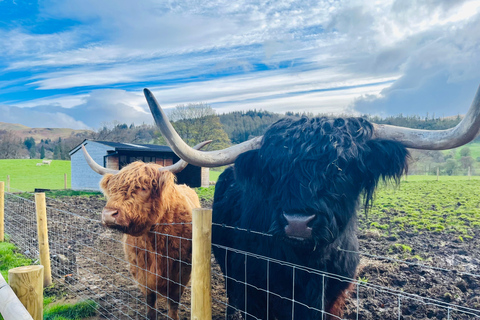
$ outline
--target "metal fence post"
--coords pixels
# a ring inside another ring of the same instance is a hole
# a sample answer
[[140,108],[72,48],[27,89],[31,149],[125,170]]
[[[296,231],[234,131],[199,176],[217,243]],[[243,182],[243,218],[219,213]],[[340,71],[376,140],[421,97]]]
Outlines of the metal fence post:
[[211,240],[212,218],[212,209],[193,209],[192,252],[192,287],[191,310],[191,319],[204,320],[212,320],[211,297]]

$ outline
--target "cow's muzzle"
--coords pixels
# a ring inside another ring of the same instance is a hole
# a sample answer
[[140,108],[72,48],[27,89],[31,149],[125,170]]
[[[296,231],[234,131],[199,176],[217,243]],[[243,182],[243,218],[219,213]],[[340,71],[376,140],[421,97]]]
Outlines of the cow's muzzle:
[[308,216],[300,214],[290,214],[284,213],[283,215],[287,221],[287,225],[285,227],[285,233],[288,237],[295,238],[303,240],[312,238],[312,228],[307,225],[315,218],[315,215]]
[[118,217],[119,211],[118,209],[109,208],[105,207],[102,211],[102,223],[107,226],[117,225],[116,221],[117,217]]

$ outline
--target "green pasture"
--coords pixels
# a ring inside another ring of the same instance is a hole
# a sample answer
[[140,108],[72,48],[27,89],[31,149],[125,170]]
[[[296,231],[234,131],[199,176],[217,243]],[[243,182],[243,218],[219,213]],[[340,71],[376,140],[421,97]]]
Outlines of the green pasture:
[[71,174],[70,161],[54,160],[48,165],[36,166],[43,161],[39,159],[9,159],[7,160],[0,160],[0,181],[7,181],[7,175],[11,176],[10,177],[11,192],[24,191],[32,191],[36,188],[49,189],[64,189],[64,174],[67,173],[67,188],[71,187],[70,180]]
[[372,207],[368,211],[366,216],[364,212],[360,214],[360,224],[364,229],[372,228],[377,229],[386,234],[394,235],[402,231],[413,233],[432,232],[436,233],[445,232],[453,234],[462,241],[474,236],[474,231],[480,227],[480,177],[476,176],[469,177],[465,176],[440,176],[438,182],[436,176],[408,176],[407,180],[401,182],[399,186],[390,185],[379,188]]
[[[71,188],[71,172],[70,161],[53,160],[50,166],[48,165],[37,166],[37,162],[41,164],[42,160],[36,159],[9,159],[7,160],[0,160],[0,181],[7,181],[7,175],[10,175],[10,184],[12,192],[24,191],[31,192],[36,188],[56,190],[64,189],[64,174],[67,173],[67,188]],[[210,170],[210,181],[217,181],[221,171]]]

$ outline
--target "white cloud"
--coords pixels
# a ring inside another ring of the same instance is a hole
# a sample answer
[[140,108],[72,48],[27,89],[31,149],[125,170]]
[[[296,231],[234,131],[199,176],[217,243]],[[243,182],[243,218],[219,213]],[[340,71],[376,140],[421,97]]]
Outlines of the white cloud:
[[2,114],[0,121],[10,123],[18,123],[30,127],[36,128],[36,127],[59,128],[88,129],[90,128],[86,124],[60,112],[47,112],[35,110],[28,108],[21,108],[10,106],[0,105],[0,114]]
[[[155,0],[137,2],[109,0],[43,0],[40,10],[40,19],[68,19],[76,22],[64,31],[48,34],[34,34],[20,27],[10,30],[0,30],[4,45],[0,49],[2,71],[20,75],[16,81],[0,79],[2,93],[36,89],[34,96],[54,96],[25,101],[10,94],[2,102],[44,112],[59,112],[90,127],[97,127],[101,121],[151,122],[141,90],[144,85],[152,88],[160,101],[170,108],[177,104],[204,101],[221,110],[257,108],[279,111],[293,110],[319,112],[334,110],[394,114],[402,112],[416,114],[435,109],[455,114],[463,110],[464,99],[479,82],[480,58],[480,1],[421,0],[361,1],[282,1],[262,2],[252,1],[228,2],[224,0],[159,2]],[[109,87],[121,88],[117,90],[100,90]]]

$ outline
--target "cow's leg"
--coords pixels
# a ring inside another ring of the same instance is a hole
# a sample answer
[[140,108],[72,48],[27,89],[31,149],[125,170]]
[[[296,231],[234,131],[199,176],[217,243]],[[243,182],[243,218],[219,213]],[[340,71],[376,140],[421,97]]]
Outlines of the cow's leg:
[[155,307],[156,303],[157,295],[154,291],[148,290],[147,289],[147,294],[146,299],[147,297],[147,302],[148,308],[147,306],[148,311],[147,312],[147,316],[149,320],[157,320],[157,311]]
[[354,283],[350,283],[348,287],[340,293],[340,294],[335,300],[330,303],[326,310],[329,314],[334,315],[332,316],[328,316],[327,315],[326,320],[331,320],[336,319],[344,317],[343,316],[345,305],[346,300],[354,289],[355,288],[355,284]]
[[180,287],[177,283],[170,282],[170,290],[168,302],[168,315],[171,319],[178,320],[178,308],[181,296],[181,292]]

